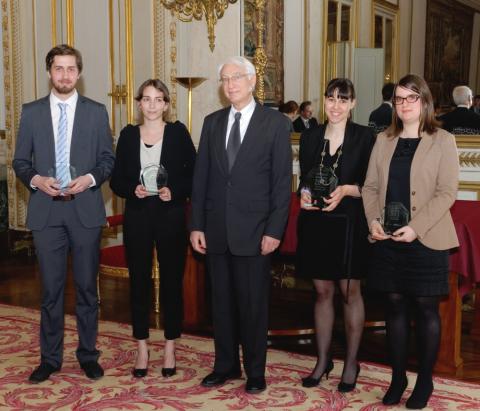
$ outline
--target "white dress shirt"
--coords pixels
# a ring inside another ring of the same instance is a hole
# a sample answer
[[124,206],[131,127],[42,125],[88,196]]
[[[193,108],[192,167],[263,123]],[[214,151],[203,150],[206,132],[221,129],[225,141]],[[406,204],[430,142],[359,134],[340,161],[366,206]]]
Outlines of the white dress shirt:
[[[256,102],[252,96],[252,100],[240,111],[242,115],[240,119],[240,138],[242,144],[247,129],[255,108]],[[235,115],[236,111],[232,105],[231,108],[228,119],[227,131],[225,141],[225,148],[227,147],[230,131],[234,123],[235,119]]]
[[[58,135],[58,127],[60,116],[60,110],[59,103],[66,104],[67,126],[67,146],[66,148],[67,152],[68,164],[70,167],[70,153],[71,143],[76,106],[78,101],[78,93],[75,89],[74,92],[68,99],[64,101],[60,99],[51,91],[49,98],[50,104],[50,108],[54,138],[55,146],[57,145]],[[96,182],[92,174],[88,173],[92,181],[89,187],[95,186]],[[30,182],[30,184],[33,189],[37,189],[37,187]],[[75,176],[71,179],[78,177],[80,176]]]

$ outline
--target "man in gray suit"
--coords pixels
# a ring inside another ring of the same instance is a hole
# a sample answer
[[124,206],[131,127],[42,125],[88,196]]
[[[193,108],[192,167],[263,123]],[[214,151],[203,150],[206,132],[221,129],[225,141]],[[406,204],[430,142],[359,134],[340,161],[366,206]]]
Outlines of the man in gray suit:
[[232,105],[206,116],[203,126],[195,169],[192,194],[191,243],[196,251],[207,255],[207,264],[212,286],[212,312],[215,341],[215,363],[212,372],[202,380],[203,387],[218,386],[231,379],[240,377],[239,342],[242,346],[244,367],[247,377],[246,392],[257,393],[266,389],[265,375],[270,279],[270,255],[279,245],[287,219],[291,192],[292,162],[290,140],[290,126],[287,118],[281,113],[256,103],[253,96],[256,78],[254,66],[244,57],[233,57],[220,66],[218,74],[224,94]]
[[98,307],[96,282],[98,270],[101,228],[105,223],[105,209],[100,187],[110,175],[114,164],[111,135],[107,112],[104,106],[78,94],[75,88],[82,69],[82,58],[77,50],[67,45],[60,45],[50,50],[46,57],[46,67],[52,86],[51,92],[48,96],[23,106],[13,164],[16,175],[30,190],[27,220],[27,227],[32,230],[40,269],[43,292],[42,297],[40,331],[41,363],[29,377],[30,382],[37,383],[47,380],[51,374],[61,369],[63,353],[64,317],[64,290],[67,272],[67,255],[71,249],[76,295],[76,310],[79,341],[76,356],[87,377],[91,379],[97,379],[103,377],[103,370],[98,363],[99,352],[96,348]]

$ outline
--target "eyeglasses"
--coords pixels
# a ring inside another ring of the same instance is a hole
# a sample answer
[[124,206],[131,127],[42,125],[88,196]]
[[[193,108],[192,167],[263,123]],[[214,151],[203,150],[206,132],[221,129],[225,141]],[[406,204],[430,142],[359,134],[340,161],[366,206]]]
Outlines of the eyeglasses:
[[405,101],[408,103],[415,103],[420,97],[420,95],[418,94],[411,94],[405,97],[398,96],[394,96],[392,100],[393,104],[397,105],[401,105]]
[[247,73],[244,74],[236,73],[230,76],[220,76],[222,77],[218,80],[224,85],[230,83],[228,82],[237,83],[241,80],[240,79],[250,75]]

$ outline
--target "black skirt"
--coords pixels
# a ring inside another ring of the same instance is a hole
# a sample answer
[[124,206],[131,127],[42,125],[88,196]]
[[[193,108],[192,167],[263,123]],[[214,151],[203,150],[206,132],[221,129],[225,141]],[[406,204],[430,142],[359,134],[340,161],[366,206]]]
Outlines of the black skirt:
[[299,277],[324,280],[359,279],[365,277],[367,272],[368,250],[367,234],[361,224],[356,223],[356,218],[351,218],[348,214],[340,213],[329,213],[318,211],[302,211],[299,216],[297,238],[298,238],[296,272]]
[[417,239],[410,243],[398,242],[392,240],[376,241],[373,247],[373,254],[368,276],[368,284],[369,288],[379,291],[390,293],[399,293],[411,296],[438,296],[448,294],[449,290],[448,280],[449,272],[449,250],[434,250],[427,247]]

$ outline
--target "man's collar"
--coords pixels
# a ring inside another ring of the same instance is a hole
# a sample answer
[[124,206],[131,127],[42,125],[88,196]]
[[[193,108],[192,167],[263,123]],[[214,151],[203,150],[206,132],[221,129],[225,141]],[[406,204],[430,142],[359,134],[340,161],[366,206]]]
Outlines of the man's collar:
[[75,89],[73,94],[67,99],[66,100],[62,100],[56,96],[52,90],[50,94],[50,102],[52,106],[56,105],[60,103],[64,103],[71,107],[75,106],[78,100],[79,95],[76,89]]
[[241,112],[243,116],[254,111],[256,103],[254,98],[252,97],[251,101],[244,107],[240,110],[236,110],[233,106],[233,104],[231,107],[230,114],[233,115],[237,112]]

